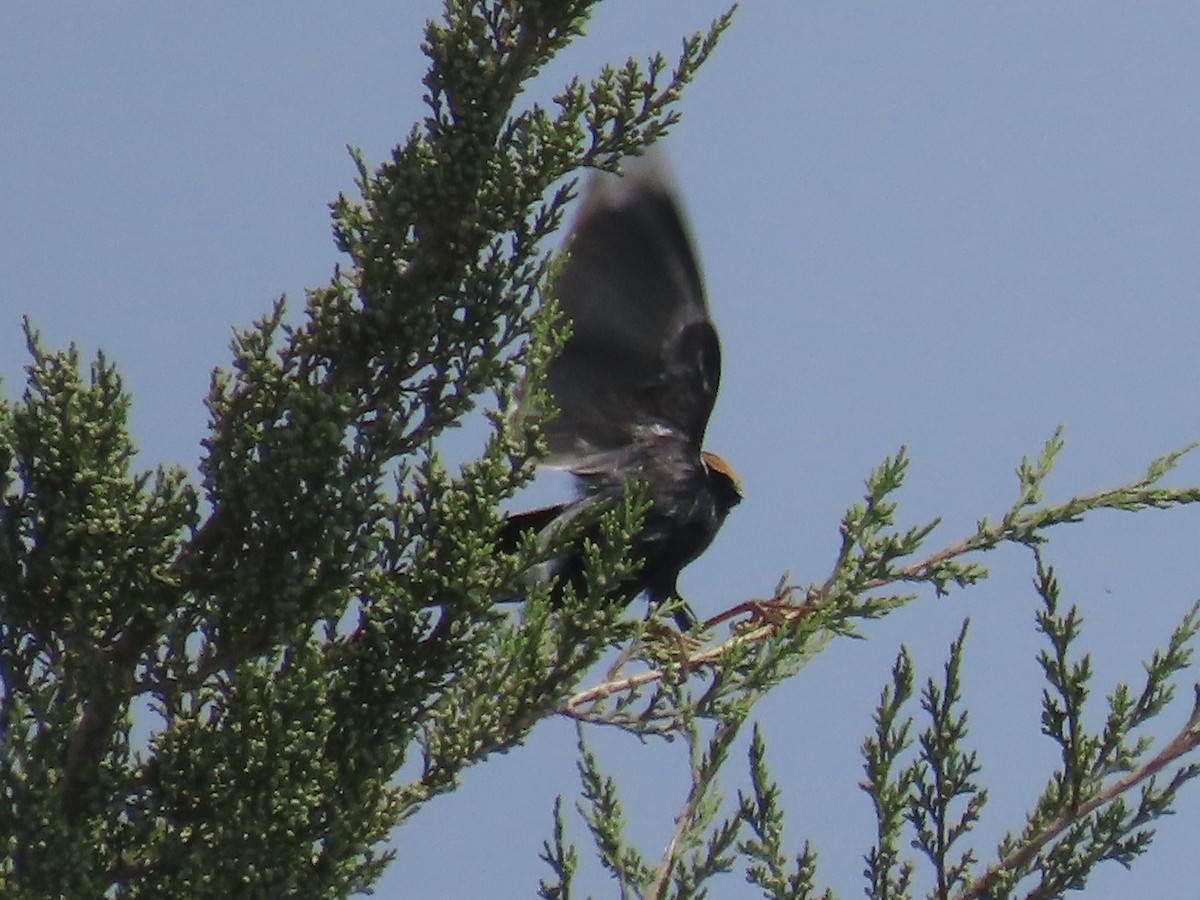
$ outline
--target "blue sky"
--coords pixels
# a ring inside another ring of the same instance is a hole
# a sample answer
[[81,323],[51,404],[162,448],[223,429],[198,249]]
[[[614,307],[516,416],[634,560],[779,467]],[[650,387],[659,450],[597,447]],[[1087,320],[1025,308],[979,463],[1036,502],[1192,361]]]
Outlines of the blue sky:
[[[896,4],[747,2],[680,107],[685,117],[665,144],[689,212],[724,350],[724,381],[707,442],[736,465],[748,494],[708,554],[687,571],[681,585],[700,612],[770,592],[784,570],[800,584],[824,580],[836,553],[838,520],[872,466],[905,443],[914,459],[900,514],[905,523],[944,517],[930,550],[968,534],[980,516],[1001,514],[1015,495],[1014,466],[1064,422],[1069,443],[1047,491],[1052,501],[1136,477],[1151,457],[1200,436],[1197,406],[1200,258],[1200,10],[1190,4]],[[398,4],[360,2],[322,11],[292,4],[169,6],[153,3],[10,5],[0,12],[0,274],[0,374],[10,395],[19,389],[25,356],[18,322],[27,312],[52,346],[73,341],[116,359],[134,395],[133,425],[143,465],[197,461],[210,369],[227,361],[231,326],[248,324],[284,291],[299,304],[305,287],[326,282],[336,262],[325,203],[353,185],[346,143],[380,161],[421,115],[420,23],[441,5],[414,0]],[[872,824],[857,749],[899,643],[910,646],[921,674],[936,674],[964,615],[973,617],[964,680],[991,800],[979,832],[983,860],[1004,830],[1018,827],[1055,761],[1052,745],[1039,736],[1035,612],[1028,555],[1011,549],[985,557],[994,577],[975,591],[921,601],[866,630],[871,640],[838,642],[758,710],[789,811],[789,840],[811,837],[822,856],[820,878],[844,896],[856,896]],[[549,721],[520,749],[467,773],[463,789],[432,804],[396,836],[401,855],[379,887],[379,896],[480,897],[532,895],[555,794],[576,795],[572,726]],[[1132,679],[1200,591],[1196,512],[1109,514],[1059,532],[1048,548],[1067,599],[1081,605],[1097,670],[1096,701],[1120,678]],[[588,36],[547,69],[528,96],[544,100],[573,74],[678,45],[680,36],[704,26],[723,5],[612,0],[599,6]],[[620,776],[644,852],[657,853],[683,794],[679,746],[644,745],[607,733],[593,738],[605,763]],[[1181,896],[1200,879],[1194,836],[1200,825],[1200,791],[1190,790],[1141,865],[1099,869],[1090,896]],[[715,895],[754,896],[733,876]],[[1175,481],[1200,482],[1200,461],[1190,460]],[[585,872],[593,895],[611,894],[602,874]]]

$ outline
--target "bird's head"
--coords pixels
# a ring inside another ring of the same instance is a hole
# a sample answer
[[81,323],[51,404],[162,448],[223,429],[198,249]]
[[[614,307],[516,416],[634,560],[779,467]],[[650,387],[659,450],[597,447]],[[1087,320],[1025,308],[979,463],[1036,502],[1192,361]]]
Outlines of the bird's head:
[[724,507],[730,509],[740,503],[744,496],[740,480],[730,464],[722,457],[715,453],[708,451],[702,451],[701,457],[707,473]]

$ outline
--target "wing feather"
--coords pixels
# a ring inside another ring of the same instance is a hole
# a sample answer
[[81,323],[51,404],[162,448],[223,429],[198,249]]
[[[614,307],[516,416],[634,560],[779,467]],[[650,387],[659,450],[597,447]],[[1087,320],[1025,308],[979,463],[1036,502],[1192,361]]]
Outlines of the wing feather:
[[547,380],[561,413],[544,426],[550,449],[550,463],[569,468],[601,469],[607,457],[615,464],[649,436],[659,441],[668,433],[698,453],[717,392],[720,374],[720,343],[709,319],[700,270],[675,196],[661,168],[639,161],[621,177],[601,173],[592,177],[567,245],[568,259],[553,289],[573,333],[561,355],[551,362]]

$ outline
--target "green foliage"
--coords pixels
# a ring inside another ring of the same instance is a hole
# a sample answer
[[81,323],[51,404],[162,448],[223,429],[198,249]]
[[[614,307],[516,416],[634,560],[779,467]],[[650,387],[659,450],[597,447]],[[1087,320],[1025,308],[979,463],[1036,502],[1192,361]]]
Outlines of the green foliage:
[[[1081,622],[1077,608],[1059,611],[1059,587],[1053,572],[1036,553],[1036,586],[1046,608],[1038,616],[1039,628],[1052,646],[1038,655],[1048,684],[1042,700],[1042,732],[1059,746],[1063,767],[1052,774],[1020,836],[1008,835],[999,847],[1000,863],[983,875],[975,887],[980,895],[1005,895],[1025,876],[1037,878],[1033,896],[1054,896],[1083,887],[1094,864],[1112,859],[1126,866],[1147,849],[1154,833],[1146,824],[1169,812],[1177,791],[1200,771],[1196,763],[1178,763],[1200,743],[1200,717],[1195,707],[1184,728],[1153,757],[1151,737],[1136,733],[1161,712],[1174,695],[1173,677],[1191,664],[1190,642],[1200,630],[1200,602],[1192,607],[1170,637],[1165,652],[1156,651],[1146,666],[1146,681],[1135,699],[1128,685],[1120,682],[1108,697],[1104,729],[1089,734],[1082,721],[1092,673],[1089,656],[1072,660],[1072,646],[1080,634]],[[1123,794],[1140,786],[1140,801],[1131,807]],[[1174,766],[1167,784],[1159,786],[1159,772]]]
[[[131,787],[130,770],[135,765],[129,737],[132,701],[145,670],[144,650],[162,632],[179,585],[173,564],[184,528],[195,521],[195,498],[178,470],[131,474],[133,448],[124,421],[130,403],[113,368],[101,355],[84,376],[75,350],[47,353],[27,327],[31,355],[26,392],[20,402],[0,408],[0,456],[3,460],[4,500],[0,545],[3,604],[0,622],[0,675],[2,682],[0,769],[0,837],[5,851],[0,862],[0,883],[15,883],[27,897],[100,895],[108,885],[107,869],[121,860],[133,824],[117,799]],[[73,865],[64,866],[64,852],[70,850]]]
[[900,836],[918,771],[916,766],[901,766],[901,757],[911,744],[912,719],[901,715],[912,695],[914,677],[912,663],[907,650],[902,648],[893,667],[891,684],[885,686],[874,715],[875,732],[864,740],[862,749],[866,776],[861,785],[873,801],[877,822],[876,845],[866,853],[868,895],[879,899],[908,896],[915,865],[911,860],[901,857]]
[[[1163,480],[1191,446],[1159,458],[1134,482],[1048,505],[1042,487],[1063,444],[1060,432],[1018,470],[1018,497],[1004,514],[957,541],[928,550],[937,521],[900,528],[896,498],[909,463],[903,450],[869,475],[863,500],[845,512],[828,577],[807,587],[780,581],[772,598],[740,604],[708,623],[704,635],[664,635],[656,622],[622,621],[621,609],[600,601],[630,566],[625,550],[646,509],[636,492],[576,523],[604,539],[586,546],[587,585],[557,598],[521,578],[544,552],[531,537],[512,550],[497,548],[498,505],[530,480],[541,444],[533,423],[549,403],[538,374],[564,334],[542,289],[552,266],[545,245],[561,223],[581,168],[614,169],[666,132],[678,117],[673,105],[730,22],[729,13],[685,41],[677,61],[632,61],[566,85],[548,108],[514,106],[525,84],[582,30],[595,0],[447,1],[444,19],[425,29],[427,116],[377,169],[356,153],[359,195],[332,203],[336,244],[347,260],[291,320],[282,301],[234,340],[232,366],[215,371],[208,399],[211,425],[197,479],[175,469],[134,472],[127,395],[104,356],[83,367],[76,351],[48,352],[27,326],[32,360],[23,397],[0,406],[0,891],[7,897],[341,897],[370,887],[391,857],[384,840],[432,796],[455,788],[465,768],[521,743],[538,720],[561,713],[579,721],[582,824],[623,897],[700,897],[734,871],[771,898],[823,897],[812,843],[785,841],[784,814],[757,723],[748,741],[749,783],[727,804],[720,785],[759,700],[832,642],[922,596],[968,588],[988,576],[977,555],[1008,543],[1032,549],[1042,610],[1043,730],[1060,755],[1026,821],[990,854],[968,842],[985,809],[987,748],[972,749],[959,674],[967,628],[952,645],[942,677],[917,693],[912,660],[901,650],[863,746],[866,791],[876,810],[876,839],[864,858],[870,897],[911,897],[919,881],[936,897],[1056,896],[1081,886],[1100,861],[1132,862],[1196,769],[1200,701],[1178,735],[1157,748],[1145,730],[1170,700],[1200,624],[1195,606],[1147,665],[1143,684],[1114,686],[1100,730],[1087,729],[1093,675],[1075,608],[1062,609],[1057,581],[1043,557],[1049,530],[1105,509],[1132,511],[1196,503],[1200,487],[1170,488]],[[654,858],[627,840],[619,785],[584,740],[596,725],[686,745],[689,775],[665,850]],[[542,855],[549,869],[540,896],[568,899],[581,862],[560,800]],[[439,439],[481,403],[491,429],[480,457],[452,470],[436,454]],[[578,688],[603,653],[616,657],[601,683]],[[497,611],[496,599],[525,596],[518,613]]]
[[947,897],[958,887],[965,886],[969,869],[975,858],[970,848],[952,859],[953,848],[976,823],[988,794],[972,780],[980,771],[976,753],[962,748],[967,735],[967,713],[959,710],[962,701],[959,672],[967,628],[966,623],[951,648],[941,688],[930,678],[922,694],[921,707],[930,723],[918,737],[919,753],[911,768],[907,817],[917,834],[913,845],[933,864],[936,896]]
[[[643,513],[637,500],[595,513],[610,540],[589,552],[590,587],[567,595],[553,614],[546,589],[534,589],[519,617],[495,611],[495,599],[528,591],[520,579],[542,550],[529,543],[510,553],[497,551],[498,505],[531,479],[540,440],[526,422],[547,403],[537,376],[562,335],[551,301],[540,302],[549,266],[546,240],[559,226],[582,168],[613,169],[666,132],[679,115],[672,107],[729,22],[728,15],[686,42],[673,68],[663,57],[606,68],[593,81],[571,80],[549,108],[513,106],[524,85],[583,28],[594,2],[452,2],[425,31],[427,117],[375,170],[356,152],[359,195],[332,203],[336,243],[347,259],[327,285],[308,291],[302,318],[293,322],[282,301],[234,339],[232,366],[215,372],[207,401],[211,422],[197,483],[175,469],[133,474],[127,397],[103,356],[83,375],[77,354],[45,352],[33,337],[25,398],[0,408],[0,677],[1,882],[5,896],[229,897],[342,896],[371,885],[392,854],[380,845],[395,824],[456,783],[463,768],[522,741],[534,723],[557,709],[599,654],[633,630],[599,599],[625,562],[623,549]],[[491,432],[480,458],[451,471],[436,456],[437,439],[489,396]],[[412,781],[393,781],[415,750]]]
[[[617,785],[587,753],[583,809],[602,856],[614,846],[639,865],[622,873],[627,895],[642,897],[702,896],[706,879],[737,868],[768,897],[832,897],[817,886],[817,858],[808,839],[791,855],[783,848],[784,812],[766,767],[765,744],[756,725],[749,747],[751,793],[741,792],[732,813],[724,818],[717,774],[759,698],[839,636],[856,635],[856,622],[884,616],[915,599],[916,593],[892,593],[893,584],[924,585],[938,596],[954,585],[967,588],[988,574],[968,556],[1010,543],[1031,547],[1036,565],[1035,587],[1045,605],[1036,622],[1050,646],[1038,656],[1048,685],[1043,696],[1043,732],[1059,746],[1062,759],[1020,833],[1005,838],[991,863],[970,838],[986,807],[986,751],[971,749],[959,672],[965,650],[966,624],[952,645],[941,681],[927,680],[918,701],[926,726],[917,731],[911,714],[916,680],[910,655],[902,648],[875,712],[873,733],[863,742],[864,788],[876,813],[876,841],[864,856],[868,897],[912,898],[918,881],[928,878],[931,897],[1053,897],[1083,887],[1094,866],[1108,859],[1128,865],[1150,845],[1152,820],[1169,812],[1180,788],[1200,772],[1200,764],[1186,761],[1200,743],[1200,687],[1194,711],[1178,734],[1156,750],[1143,730],[1174,696],[1174,679],[1191,664],[1191,642],[1200,628],[1199,602],[1146,664],[1146,681],[1137,691],[1119,683],[1110,694],[1104,728],[1093,735],[1083,725],[1092,672],[1089,657],[1073,657],[1082,622],[1076,609],[1060,612],[1057,581],[1041,555],[1051,527],[1080,522],[1094,510],[1113,508],[1135,511],[1197,502],[1200,488],[1169,488],[1161,482],[1190,447],[1154,460],[1145,476],[1123,486],[1041,506],[1042,486],[1064,441],[1058,432],[1045,445],[1037,463],[1018,466],[1019,497],[996,526],[982,520],[972,535],[931,552],[923,549],[937,522],[897,529],[894,495],[904,483],[905,453],[885,461],[870,475],[864,500],[846,512],[832,574],[822,583],[805,589],[781,583],[773,600],[740,604],[706,624],[734,620],[730,635],[670,659],[647,635],[631,645],[603,682],[576,693],[563,710],[583,723],[612,726],[644,736],[679,737],[707,752],[691,754],[692,785],[675,813],[677,837],[655,863],[623,844]],[[687,857],[704,845],[720,848],[719,865],[697,866]],[[1132,804],[1123,795],[1137,788],[1140,798]]]
[[[816,853],[806,841],[795,857],[789,873],[787,854],[783,846],[783,812],[779,804],[779,789],[770,779],[765,762],[766,747],[759,729],[755,727],[749,752],[751,782],[753,794],[748,796],[739,792],[739,816],[753,836],[740,842],[737,849],[747,858],[746,873],[747,881],[762,888],[764,895],[772,900],[796,900],[817,896],[815,882]],[[832,892],[826,891],[819,895],[824,898],[833,898]]]

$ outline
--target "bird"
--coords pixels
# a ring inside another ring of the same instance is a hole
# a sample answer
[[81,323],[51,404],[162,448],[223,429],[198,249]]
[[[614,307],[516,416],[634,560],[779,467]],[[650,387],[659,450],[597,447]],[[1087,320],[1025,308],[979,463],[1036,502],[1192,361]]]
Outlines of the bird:
[[[708,309],[702,275],[675,189],[662,162],[640,158],[626,162],[621,174],[596,171],[589,177],[566,244],[566,256],[550,288],[571,330],[561,350],[547,365],[545,382],[558,412],[539,424],[549,452],[540,464],[572,472],[579,492],[572,501],[508,516],[500,536],[510,547],[527,531],[536,531],[546,547],[555,533],[595,502],[619,497],[636,478],[643,483],[649,505],[641,528],[631,543],[636,572],[615,590],[613,600],[626,604],[644,593],[653,609],[672,599],[676,625],[685,632],[697,623],[678,591],[679,572],[708,548],[731,510],[744,498],[741,483],[732,468],[721,456],[703,449],[703,437],[716,399],[721,371],[720,343]],[[533,577],[583,585],[583,553],[578,543],[538,567]]]

